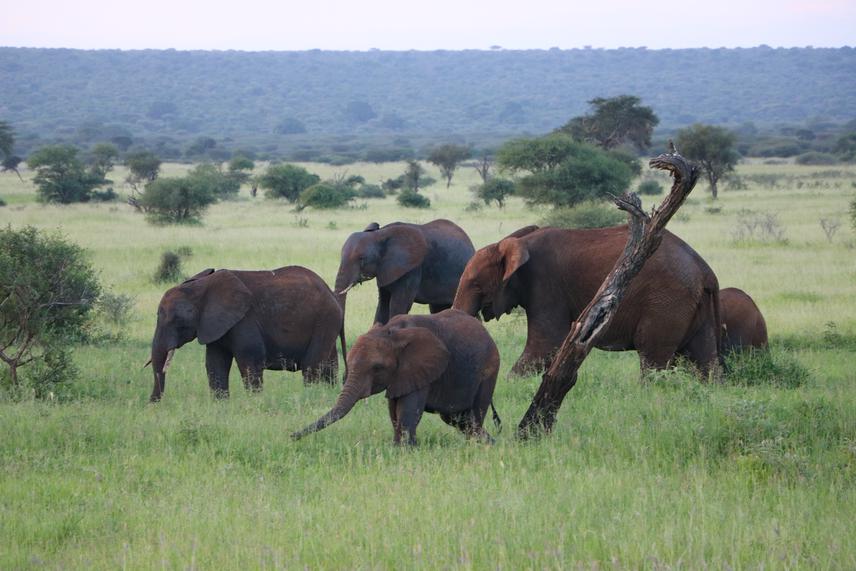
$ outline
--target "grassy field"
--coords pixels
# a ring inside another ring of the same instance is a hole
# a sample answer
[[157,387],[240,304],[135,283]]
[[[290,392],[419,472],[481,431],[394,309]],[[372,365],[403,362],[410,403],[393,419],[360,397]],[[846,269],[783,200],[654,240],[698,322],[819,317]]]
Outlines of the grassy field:
[[[209,398],[201,347],[193,342],[176,353],[163,403],[147,406],[152,379],[145,363],[162,287],[151,281],[161,251],[183,246],[193,249],[184,271],[188,275],[205,268],[272,268],[293,263],[310,267],[332,284],[342,241],[371,221],[453,219],[481,247],[542,216],[515,199],[503,210],[465,211],[476,176],[472,169],[460,170],[449,190],[439,184],[426,190],[434,205],[427,211],[402,210],[390,198],[335,212],[292,212],[291,206],[247,197],[212,207],[201,227],[153,227],[124,203],[60,207],[35,204],[33,186],[0,174],[0,223],[58,229],[88,250],[108,289],[136,297],[133,317],[123,328],[123,339],[79,347],[74,356],[82,377],[50,402],[11,398],[0,390],[0,568],[191,569],[676,568],[856,568],[856,286],[856,240],[845,209],[856,192],[856,168],[747,164],[738,168],[749,188],[723,191],[714,206],[701,183],[669,227],[705,256],[724,286],[740,286],[753,296],[766,316],[775,358],[807,368],[810,378],[797,388],[781,388],[775,383],[706,385],[677,371],[640,384],[636,354],[594,352],[566,401],[553,436],[535,442],[517,443],[512,434],[540,380],[505,378],[525,340],[525,316],[515,315],[488,324],[504,359],[495,401],[506,427],[494,447],[467,442],[431,414],[422,419],[417,450],[395,449],[383,396],[368,399],[335,427],[294,444],[287,435],[327,410],[338,392],[334,387],[304,387],[298,373],[267,372],[264,393],[254,396],[237,389],[226,403]],[[364,284],[349,295],[346,333],[350,343],[371,324],[376,296],[373,284]],[[743,219],[774,213],[786,240],[734,237]],[[403,170],[401,165],[359,165],[343,168],[306,165],[322,177],[346,170],[374,182]],[[839,218],[841,227],[830,243],[818,223],[821,218]],[[187,168],[168,164],[167,174]],[[232,387],[241,387],[233,368]]]

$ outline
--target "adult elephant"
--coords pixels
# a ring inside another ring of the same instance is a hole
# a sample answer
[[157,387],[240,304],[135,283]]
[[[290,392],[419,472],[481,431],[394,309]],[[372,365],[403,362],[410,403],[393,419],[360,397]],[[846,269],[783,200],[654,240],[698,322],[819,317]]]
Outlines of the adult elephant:
[[[624,248],[627,240],[627,226],[584,230],[570,230],[530,226],[478,251],[468,264],[461,279],[453,307],[474,315],[480,311],[486,320],[497,318],[520,305],[527,313],[528,331],[526,347],[511,371],[517,375],[544,370],[568,333],[572,323],[592,299]],[[631,284],[612,323],[597,347],[606,350],[637,350],[643,367],[664,368],[679,354],[685,355],[705,373],[717,363],[719,354],[719,288],[715,274],[700,256],[677,236],[666,231],[658,249]]]
[[165,388],[166,372],[174,351],[195,338],[206,347],[205,365],[210,387],[216,397],[228,397],[229,375],[233,359],[237,362],[245,387],[254,390],[261,390],[264,369],[302,371],[304,382],[319,380],[333,382],[337,375],[338,358],[335,343],[338,335],[345,355],[343,311],[329,287],[316,273],[299,266],[289,266],[270,271],[205,270],[166,292],[160,302],[150,359],[154,372],[154,387],[150,398],[151,402],[159,401]]
[[720,297],[722,320],[722,348],[725,353],[747,349],[765,349],[768,344],[767,329],[765,320],[754,300],[744,291],[737,288],[725,288],[720,291]]
[[336,291],[344,310],[347,292],[357,284],[376,278],[379,298],[374,321],[378,324],[386,324],[391,317],[400,314],[407,314],[414,302],[429,305],[432,314],[451,307],[461,274],[475,250],[470,239],[460,227],[448,220],[440,219],[424,224],[394,222],[383,227],[373,222],[362,231],[351,234],[342,248],[340,264],[335,283]]

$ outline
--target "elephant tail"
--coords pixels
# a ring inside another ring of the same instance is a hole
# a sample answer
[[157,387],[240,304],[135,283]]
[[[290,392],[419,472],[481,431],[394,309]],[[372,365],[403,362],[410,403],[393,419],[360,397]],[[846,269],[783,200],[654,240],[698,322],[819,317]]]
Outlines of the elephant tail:
[[344,326],[344,322],[341,329],[340,328],[339,337],[341,346],[344,365],[344,372],[343,381],[348,378],[347,348],[346,345]]
[[497,429],[497,433],[501,433],[502,427],[502,422],[500,418],[492,401],[491,401],[490,405],[492,412],[493,421]]

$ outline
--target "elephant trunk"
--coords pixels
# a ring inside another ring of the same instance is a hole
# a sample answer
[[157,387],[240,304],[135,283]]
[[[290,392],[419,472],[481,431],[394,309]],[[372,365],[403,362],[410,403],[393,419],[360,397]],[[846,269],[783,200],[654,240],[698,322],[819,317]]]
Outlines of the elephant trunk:
[[360,279],[359,268],[353,269],[344,263],[340,265],[335,282],[335,294],[344,313],[345,311],[347,292],[353,287],[359,283]]
[[319,431],[331,424],[338,421],[351,411],[357,401],[369,395],[371,391],[367,391],[349,376],[345,383],[341,392],[336,402],[329,412],[319,418],[318,420],[299,431],[291,434],[292,439],[297,440],[315,432]]
[[156,335],[155,340],[152,345],[151,360],[154,378],[154,384],[152,393],[150,397],[150,402],[159,402],[165,389],[166,373],[172,359],[175,350],[174,346],[159,341],[159,336]]
[[477,316],[479,311],[481,308],[481,303],[479,297],[471,293],[462,291],[461,287],[459,287],[454,298],[452,308],[459,310],[471,316]]

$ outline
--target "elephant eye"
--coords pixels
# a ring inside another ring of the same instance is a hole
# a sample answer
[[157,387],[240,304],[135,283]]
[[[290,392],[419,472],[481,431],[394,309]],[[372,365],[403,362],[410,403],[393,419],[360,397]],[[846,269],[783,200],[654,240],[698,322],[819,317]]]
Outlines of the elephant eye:
[[376,363],[372,365],[372,370],[375,371],[380,371],[382,368],[383,370],[383,365],[379,363]]

